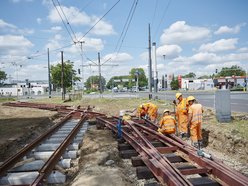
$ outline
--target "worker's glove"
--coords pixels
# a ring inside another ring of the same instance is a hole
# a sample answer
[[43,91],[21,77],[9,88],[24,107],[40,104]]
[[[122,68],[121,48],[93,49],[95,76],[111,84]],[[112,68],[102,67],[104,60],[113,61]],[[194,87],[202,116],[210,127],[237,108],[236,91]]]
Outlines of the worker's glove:
[[176,104],[176,100],[173,100],[173,104],[177,105]]

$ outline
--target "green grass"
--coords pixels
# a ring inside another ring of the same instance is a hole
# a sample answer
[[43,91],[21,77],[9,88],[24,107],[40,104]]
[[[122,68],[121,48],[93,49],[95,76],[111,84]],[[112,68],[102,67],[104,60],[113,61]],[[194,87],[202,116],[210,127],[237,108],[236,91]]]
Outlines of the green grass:
[[11,101],[15,101],[17,99],[13,98],[10,98],[6,97],[8,98],[4,97],[1,97],[0,99],[0,103],[8,102]]

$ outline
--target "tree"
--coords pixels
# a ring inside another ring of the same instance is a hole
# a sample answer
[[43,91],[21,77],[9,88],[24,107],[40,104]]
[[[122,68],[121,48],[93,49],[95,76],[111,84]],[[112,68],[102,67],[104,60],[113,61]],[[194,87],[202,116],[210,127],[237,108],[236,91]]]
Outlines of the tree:
[[[88,77],[88,78],[85,83],[85,87],[89,90],[99,90],[100,86],[99,88],[100,81],[99,83],[99,76],[92,76]],[[101,79],[102,86],[103,88],[106,83],[106,81],[104,77],[102,75],[101,78]]]
[[196,74],[192,72],[191,72],[187,74],[181,77],[185,78],[195,78],[196,76]]
[[221,75],[222,77],[229,76],[234,76],[232,75],[237,76],[245,76],[246,74],[245,70],[242,69],[242,67],[235,65],[231,66],[230,68],[228,67],[223,67],[219,73],[216,75],[220,77]]
[[123,81],[126,80],[130,80],[130,76],[128,75],[124,75],[126,76],[115,76],[111,77],[106,86],[109,90],[110,89],[114,87],[118,87],[116,86],[121,85],[124,87],[129,87],[129,81]]
[[135,75],[138,71],[139,75],[138,74],[139,82],[139,87],[143,87],[148,85],[148,81],[147,79],[143,68],[132,68],[130,72],[129,71],[130,76],[129,87],[135,86],[135,82],[134,82],[131,80],[136,78],[135,76],[137,75]]
[[179,85],[178,78],[175,78],[174,75],[170,84],[172,90],[178,90],[179,89]]
[[204,75],[202,76],[201,76],[197,79],[208,79],[213,77],[210,75]]
[[3,71],[0,70],[0,84],[2,80],[3,81],[7,79],[7,74]]
[[[74,64],[68,60],[69,61],[64,62],[64,87],[68,89],[72,87],[73,83],[73,82],[81,80],[80,79],[80,77],[77,77],[76,74],[76,70],[73,69]],[[62,70],[61,67],[61,63],[59,63],[59,64],[51,66],[51,83],[55,85],[56,87],[60,87],[61,89],[61,74]]]

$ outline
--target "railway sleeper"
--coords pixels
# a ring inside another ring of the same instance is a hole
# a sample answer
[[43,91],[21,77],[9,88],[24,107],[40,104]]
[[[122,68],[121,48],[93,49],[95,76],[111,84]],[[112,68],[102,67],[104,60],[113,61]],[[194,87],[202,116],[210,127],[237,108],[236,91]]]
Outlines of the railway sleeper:
[[[32,184],[39,174],[39,172],[38,171],[35,171],[31,172],[23,172],[13,173],[9,173],[5,176],[0,178],[0,185],[28,185]],[[48,184],[60,184],[65,183],[66,179],[66,175],[60,172],[55,170],[50,174],[46,180]]]
[[[221,185],[217,182],[213,180],[208,177],[197,177],[195,178],[189,178],[188,180],[195,186],[218,186]],[[135,168],[137,169],[136,170],[137,178],[140,179],[150,179],[155,178],[154,176],[148,167],[144,166],[139,166]],[[195,169],[196,170],[195,174],[197,171],[198,169],[194,166],[190,165],[186,165],[182,166],[182,165],[180,166],[176,166],[177,169],[180,170],[181,173],[184,173],[185,170],[191,170]],[[159,185],[160,184],[154,183],[153,184],[157,185],[155,184]],[[200,167],[199,170],[202,170]]]

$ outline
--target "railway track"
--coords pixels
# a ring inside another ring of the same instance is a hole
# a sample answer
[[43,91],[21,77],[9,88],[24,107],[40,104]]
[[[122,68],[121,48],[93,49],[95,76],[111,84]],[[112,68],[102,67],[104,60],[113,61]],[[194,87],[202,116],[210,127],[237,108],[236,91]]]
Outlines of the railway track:
[[223,185],[248,185],[248,178],[234,170],[233,170],[226,166],[219,160],[215,158],[208,159],[208,158],[198,155],[197,149],[189,145],[175,135],[162,135],[157,132],[157,126],[146,120],[135,120],[125,121],[125,125],[122,125],[122,131],[117,129],[118,118],[114,117],[109,118],[107,117],[97,117],[98,127],[100,128],[104,126],[110,129],[115,133],[119,133],[119,137],[121,135],[125,142],[119,145],[120,155],[124,158],[132,158],[132,162],[133,166],[137,167],[137,176],[141,178],[150,178],[155,177],[158,182],[154,185],[173,185],[177,186],[182,185],[212,186]]
[[75,111],[72,111],[65,116],[62,120],[48,131],[35,140],[31,143],[23,148],[15,155],[6,160],[0,167],[0,185],[33,185],[31,186],[42,185],[45,181],[46,183],[59,184],[64,183],[66,179],[65,169],[71,168],[73,160],[77,158],[79,154],[79,150],[82,143],[84,133],[86,132],[88,125],[86,121],[87,117],[87,114]]
[[[63,174],[63,170],[69,167],[70,162],[77,156],[77,150],[79,149],[83,134],[87,128],[87,118],[95,117],[97,121],[97,127],[102,128],[106,127],[111,130],[121,138],[118,146],[121,158],[131,158],[133,166],[136,168],[138,178],[156,178],[157,182],[152,185],[190,185],[205,186],[228,185],[248,185],[248,178],[224,165],[221,161],[213,157],[210,159],[197,153],[197,149],[189,145],[175,135],[162,135],[157,132],[157,126],[147,120],[140,120],[134,117],[130,120],[123,123],[121,127],[117,127],[120,120],[118,117],[108,117],[101,113],[94,112],[89,108],[78,108],[74,110],[70,108],[58,105],[53,106],[44,104],[17,103],[5,104],[10,106],[27,107],[52,110],[55,108],[59,112],[67,113],[63,120],[32,143],[23,148],[19,153],[9,159],[0,166],[0,184],[15,185],[41,185],[44,183],[55,183],[53,178],[57,175],[56,180],[60,177],[60,184],[66,179],[66,174]],[[31,181],[25,178],[17,180],[19,182],[5,182],[8,175],[14,179],[19,174],[21,175],[25,173],[27,175],[31,174]],[[37,167],[34,171],[34,163]]]

